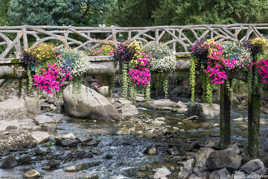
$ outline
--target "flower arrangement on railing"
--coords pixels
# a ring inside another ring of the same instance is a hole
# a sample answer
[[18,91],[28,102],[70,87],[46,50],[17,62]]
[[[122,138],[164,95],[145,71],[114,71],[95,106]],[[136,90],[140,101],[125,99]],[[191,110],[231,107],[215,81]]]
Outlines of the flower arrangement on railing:
[[106,42],[98,48],[89,50],[88,55],[91,56],[112,56],[113,54],[114,46],[113,41],[108,41]]
[[41,90],[45,91],[48,94],[52,94],[60,91],[60,87],[62,87],[63,86],[65,81],[68,80],[72,80],[72,77],[70,71],[63,69],[62,68],[55,65],[47,65],[48,69],[47,70],[42,68],[40,68],[41,74],[35,74],[33,77],[34,81],[33,85],[34,85]]
[[[213,89],[212,85],[220,84],[224,84],[225,82],[229,83],[228,76],[229,73],[234,71],[238,69],[246,69],[250,61],[250,53],[246,49],[234,42],[223,42],[222,44],[218,43],[213,40],[209,40],[202,42],[196,42],[193,47],[192,56],[196,58],[191,59],[191,69],[190,80],[192,88],[192,92],[191,101],[194,101],[194,84],[193,84],[195,77],[195,60],[197,60],[201,67],[201,74],[205,72],[203,79],[205,79],[203,83],[203,97],[208,103],[212,103],[212,95]],[[205,59],[205,54],[207,56]]]
[[33,85],[33,81],[32,74],[37,73],[38,73],[40,68],[45,67],[49,64],[53,64],[53,62],[55,59],[55,54],[52,53],[52,52],[55,47],[53,44],[42,43],[37,46],[33,48],[27,49],[26,49],[22,52],[22,56],[20,60],[21,61],[23,66],[26,70],[27,71],[28,83],[28,89],[31,91]]
[[127,43],[120,43],[116,49],[112,52],[114,57],[115,61],[120,63],[122,67],[122,95],[125,99],[127,97],[128,91],[128,75],[129,63],[132,59],[135,53],[135,49],[133,48],[129,48]]
[[86,71],[89,64],[86,54],[80,51],[72,49],[63,48],[59,48],[55,51],[56,57],[57,60],[56,60],[60,67],[64,70],[69,71],[73,78],[73,86],[76,92],[79,92],[82,82],[82,74]]
[[167,46],[163,44],[159,43],[160,44],[153,42],[150,43],[145,45],[144,47],[144,51],[148,54],[150,54],[150,61],[151,71],[154,72],[158,73],[158,75],[163,77],[163,79],[158,79],[158,81],[163,81],[163,88],[165,97],[169,96],[168,95],[168,83],[169,73],[175,71],[176,67],[176,59],[175,52],[174,52]]
[[88,64],[87,56],[83,52],[75,50],[70,49],[58,48],[51,44],[47,44],[43,43],[33,48],[27,49],[23,51],[22,56],[20,60],[27,71],[28,81],[28,88],[31,89],[33,85],[39,89],[39,90],[44,91],[48,94],[53,94],[59,92],[61,88],[66,82],[72,80],[74,85],[74,89],[80,89],[82,81],[81,78],[83,73],[86,71]]
[[239,71],[244,71],[249,72],[249,78],[251,72],[250,68],[252,65],[256,65],[256,68],[261,79],[262,83],[267,83],[268,73],[268,61],[264,56],[265,52],[267,49],[267,41],[263,38],[256,38],[246,42],[242,45],[234,42],[229,42],[229,41],[221,43],[214,42],[213,40],[209,40],[200,42],[196,42],[192,48],[192,56],[195,57],[191,59],[190,80],[192,88],[192,92],[191,101],[194,102],[194,92],[195,80],[196,64],[199,64],[200,66],[201,73],[204,72],[206,73],[203,91],[206,91],[206,97],[207,102],[212,102],[212,91],[211,84],[222,84],[226,83],[230,87],[230,82],[229,78],[232,73]]

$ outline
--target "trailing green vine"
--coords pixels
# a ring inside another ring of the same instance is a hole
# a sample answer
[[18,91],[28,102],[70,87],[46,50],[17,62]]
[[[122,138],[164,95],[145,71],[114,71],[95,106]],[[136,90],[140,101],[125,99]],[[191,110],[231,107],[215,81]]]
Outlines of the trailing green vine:
[[206,75],[206,102],[210,104],[212,103],[213,91],[213,87],[211,85],[210,80],[208,75]]
[[151,97],[149,96],[151,95],[150,90],[151,86],[150,82],[149,82],[146,87],[145,90],[145,98],[146,100],[150,100]]
[[122,97],[126,98],[127,97],[128,89],[128,64],[125,62],[123,62],[122,65],[122,75],[123,75],[122,79],[123,77],[122,81],[123,85],[122,83]]
[[30,67],[29,65],[27,68],[27,69],[28,85],[27,83],[28,87],[28,92],[31,93],[33,84],[33,80]]
[[165,98],[169,97],[168,96],[168,85],[169,73],[165,73],[164,75],[163,84],[163,89]]
[[191,93],[191,103],[194,103],[195,93],[195,60],[196,59],[192,58],[190,60],[190,77]]

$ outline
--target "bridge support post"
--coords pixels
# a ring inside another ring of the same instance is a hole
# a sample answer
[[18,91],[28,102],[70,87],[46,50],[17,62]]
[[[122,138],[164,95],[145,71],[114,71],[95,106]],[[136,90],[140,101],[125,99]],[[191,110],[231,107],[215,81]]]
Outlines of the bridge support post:
[[[225,83],[221,85],[220,92],[220,144],[222,147],[226,147],[231,144],[231,104],[231,96],[229,86],[227,82],[227,80]],[[230,82],[231,84],[231,81]]]
[[[261,86],[258,75],[258,72],[254,63],[252,66],[252,73],[251,71],[249,75],[250,75],[248,83],[249,84],[248,103],[248,152],[251,158],[252,156],[253,158],[258,156],[259,142],[259,131],[260,115],[260,111],[261,91]],[[254,58],[255,63],[256,62],[256,58]]]

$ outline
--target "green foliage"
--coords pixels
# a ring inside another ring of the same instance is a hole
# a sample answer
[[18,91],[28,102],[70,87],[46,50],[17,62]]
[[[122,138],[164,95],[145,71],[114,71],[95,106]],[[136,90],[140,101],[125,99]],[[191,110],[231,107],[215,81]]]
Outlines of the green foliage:
[[151,95],[150,90],[151,86],[150,82],[149,82],[146,87],[145,90],[145,98],[146,100],[150,100],[151,97],[149,96]]
[[122,84],[123,82],[122,87],[122,97],[126,98],[128,93],[128,65],[125,61],[125,63],[122,63],[122,77],[123,75],[122,79],[123,77]]
[[108,6],[111,0],[67,0],[69,1],[61,0],[10,0],[10,7],[8,13],[10,24],[15,25],[21,25],[25,24],[36,25],[73,25],[75,26],[96,25],[103,22],[104,12],[108,12]]
[[190,60],[190,78],[189,82],[190,80],[191,90],[191,103],[194,103],[195,93],[195,67],[196,69],[195,64],[195,60],[196,59],[192,58]]
[[158,7],[160,0],[116,0],[112,7],[110,11],[111,12],[107,17],[105,22],[109,25],[132,26],[147,26],[154,25],[154,21],[152,17],[153,13],[154,10]]
[[176,25],[199,24],[217,24],[240,23],[247,23],[268,22],[268,9],[267,0],[230,0],[226,1],[222,0],[169,0],[116,0],[112,7],[110,15],[106,19],[106,23],[123,26],[140,26],[163,25]]
[[164,79],[163,84],[164,97],[167,98],[168,98],[168,87],[169,73],[165,73],[164,76],[164,77],[163,81]]
[[0,24],[1,26],[6,25],[8,25],[7,14],[8,9],[9,5],[9,1],[11,0],[1,0],[0,13]]

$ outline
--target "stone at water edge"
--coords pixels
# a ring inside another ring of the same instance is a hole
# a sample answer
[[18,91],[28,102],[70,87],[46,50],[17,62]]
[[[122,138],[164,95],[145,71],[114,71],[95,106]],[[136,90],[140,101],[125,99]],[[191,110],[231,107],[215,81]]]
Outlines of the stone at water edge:
[[35,139],[37,144],[40,144],[48,141],[50,137],[50,136],[47,132],[39,131],[35,131],[31,133],[32,137]]
[[264,175],[266,172],[266,167],[265,167],[263,162],[259,159],[253,159],[255,160],[251,160],[249,161],[240,168],[240,170],[248,174],[250,174],[254,172],[255,173],[260,175]]
[[151,146],[147,148],[146,148],[144,152],[144,154],[153,155],[157,155],[158,151],[157,153],[157,149],[156,146]]
[[98,88],[98,92],[102,95],[106,97],[109,95],[109,86],[102,86]]
[[27,178],[33,178],[40,177],[41,176],[39,172],[38,171],[34,169],[31,169],[29,170],[24,173],[24,177]]
[[201,171],[201,172],[206,170],[207,169],[207,165],[206,164],[209,157],[215,150],[210,148],[201,148],[198,153],[196,153],[195,157],[196,163],[195,161],[195,166],[194,170],[197,171]]
[[200,104],[195,104],[190,106],[187,111],[186,114],[186,116],[191,116],[196,115],[200,117],[202,119],[214,119],[219,118],[220,112],[220,105],[216,104],[198,103]]
[[62,146],[65,147],[72,147],[77,146],[80,142],[80,141],[74,134],[70,133],[68,134],[66,134],[62,136],[57,136],[55,137],[56,145]]
[[212,152],[208,158],[206,163],[207,167],[209,170],[213,170],[225,168],[229,169],[236,170],[241,166],[242,161],[242,157],[237,153],[237,149],[235,148],[228,148],[224,150],[220,150]]
[[1,168],[6,169],[10,169],[15,167],[19,164],[18,163],[15,157],[13,156],[9,156],[7,157],[2,161]]
[[139,113],[135,105],[129,104],[123,104],[121,108],[122,118],[134,116],[139,114]]
[[194,165],[195,160],[194,159],[190,159],[182,163],[183,165],[183,166],[180,171],[178,175],[179,178],[183,179],[187,179],[192,172]]
[[168,176],[172,173],[165,167],[161,167],[163,168],[158,168],[156,169],[156,173],[154,175],[154,179],[167,179],[167,175]]
[[65,112],[71,116],[81,118],[87,118],[99,120],[112,120],[110,119],[118,120],[121,118],[118,112],[113,106],[108,99],[94,90],[83,85],[81,87],[79,94],[73,93],[73,89],[72,85],[70,85],[65,88],[63,93],[64,107]]
[[230,179],[231,177],[230,173],[229,172],[226,168],[225,168],[218,170],[214,171],[209,175],[209,179]]

